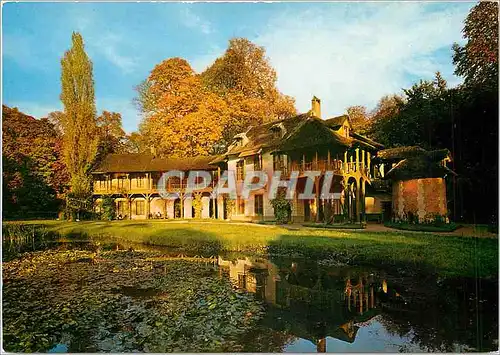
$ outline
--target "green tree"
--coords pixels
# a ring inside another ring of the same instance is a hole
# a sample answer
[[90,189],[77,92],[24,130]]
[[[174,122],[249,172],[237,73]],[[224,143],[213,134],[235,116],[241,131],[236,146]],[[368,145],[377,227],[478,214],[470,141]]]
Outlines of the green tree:
[[61,61],[61,93],[60,97],[64,107],[63,121],[61,123],[64,134],[63,146],[65,162],[71,177],[71,190],[73,195],[85,197],[89,195],[91,191],[90,177],[88,171],[96,156],[99,138],[96,120],[96,113],[94,92],[93,69],[92,63],[86,53],[82,36],[78,33],[72,33],[72,46],[70,50],[66,51]]
[[382,98],[372,118],[371,135],[374,139],[387,146],[406,146],[417,145],[429,149],[443,146],[442,142],[435,130],[449,118],[449,109],[445,104],[447,92],[446,83],[438,71],[434,81],[421,81],[410,88],[403,90],[404,97],[395,96]]

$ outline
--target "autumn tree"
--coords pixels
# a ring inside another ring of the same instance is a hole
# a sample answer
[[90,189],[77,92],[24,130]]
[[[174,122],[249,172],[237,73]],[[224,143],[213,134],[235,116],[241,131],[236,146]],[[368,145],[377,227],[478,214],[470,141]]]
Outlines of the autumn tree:
[[116,112],[103,111],[101,115],[97,119],[97,125],[99,134],[98,157],[98,161],[110,153],[118,153],[124,151],[124,140],[126,135],[122,127],[122,121],[121,114]]
[[64,138],[63,142],[65,162],[71,177],[71,191],[76,196],[88,196],[91,190],[90,178],[88,171],[96,156],[99,137],[96,122],[96,113],[94,93],[93,68],[92,63],[86,53],[82,36],[78,33],[72,33],[72,48],[65,53],[61,61],[61,93],[60,97],[64,107],[62,126],[64,133]]
[[498,84],[498,35],[499,31],[498,14],[498,2],[481,1],[471,10],[465,21],[465,25],[463,29],[463,36],[467,41],[465,45],[461,46],[456,43],[453,46],[454,53],[453,58],[453,62],[456,66],[455,73],[460,76],[464,76],[466,85],[479,84]]
[[131,153],[141,153],[144,149],[143,136],[138,132],[133,132],[131,133],[126,135],[124,139],[123,148],[124,152]]
[[264,49],[243,38],[231,39],[225,53],[200,75],[194,72],[186,60],[179,58],[171,58],[155,66],[148,77],[135,88],[138,93],[136,102],[143,115],[140,131],[143,145],[157,147],[157,153],[180,156],[185,155],[217,153],[223,152],[236,133],[246,130],[249,126],[290,116],[296,113],[293,99],[280,93],[276,87],[276,73],[265,56]]
[[354,106],[347,107],[347,112],[349,116],[352,126],[355,131],[363,134],[368,128],[370,122],[370,118],[367,112],[367,108],[365,106],[358,105]]
[[47,217],[47,213],[53,213],[57,212],[62,196],[67,188],[69,177],[62,159],[62,138],[52,123],[46,118],[36,119],[21,112],[15,108],[2,106],[2,149],[3,185],[2,196],[4,217]]
[[157,65],[150,74],[145,85],[141,89],[147,88],[145,92],[139,91],[139,102],[146,97],[154,102],[154,108],[146,109],[147,105],[144,101],[142,106],[144,115],[140,128],[142,143],[155,148],[157,154],[177,157],[188,156],[207,155],[211,153],[214,145],[221,139],[227,116],[227,107],[224,101],[206,89],[187,61],[179,58],[171,58]]
[[209,90],[224,99],[230,109],[228,124],[225,130],[225,139],[230,141],[235,133],[243,131],[250,125],[256,125],[266,122],[288,117],[296,114],[294,99],[279,92],[276,86],[277,76],[268,59],[265,55],[265,49],[244,38],[234,38],[229,41],[229,45],[224,55],[219,58],[200,75],[204,86]]

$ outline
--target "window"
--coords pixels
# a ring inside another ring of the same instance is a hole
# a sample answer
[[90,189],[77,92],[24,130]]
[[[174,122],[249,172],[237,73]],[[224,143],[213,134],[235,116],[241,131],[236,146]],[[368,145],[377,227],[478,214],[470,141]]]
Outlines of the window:
[[140,200],[136,201],[136,214],[139,215],[144,215],[145,213],[145,209],[144,207],[145,205],[143,200]]
[[285,134],[285,128],[282,123],[278,124],[277,124],[271,127],[270,130],[271,130],[273,139],[275,139],[282,138]]
[[247,279],[245,274],[238,274],[238,288],[243,289],[247,288],[246,287]]
[[256,155],[255,154],[253,163],[254,169],[254,171],[258,171],[262,170],[261,157],[260,155]]
[[236,166],[237,168],[237,180],[243,180],[244,178],[244,159],[238,161]]
[[254,209],[255,215],[260,216],[264,215],[263,214],[263,195],[255,195],[254,198]]
[[239,197],[237,199],[237,214],[240,215],[244,215],[245,211],[245,203],[243,198]]

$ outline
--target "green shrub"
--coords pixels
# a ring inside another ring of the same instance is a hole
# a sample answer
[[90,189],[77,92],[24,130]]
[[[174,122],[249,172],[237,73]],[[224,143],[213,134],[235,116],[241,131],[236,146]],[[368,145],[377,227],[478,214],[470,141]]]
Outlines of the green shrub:
[[101,207],[101,218],[104,220],[112,220],[115,216],[115,204],[113,198],[110,196],[106,196],[102,198]]
[[276,221],[281,224],[286,224],[290,221],[291,217],[291,205],[290,200],[286,199],[286,195],[285,190],[282,189],[277,192],[276,198],[270,201],[271,204],[274,210],[274,216]]
[[201,218],[202,208],[202,197],[201,193],[196,193],[193,198],[192,201],[192,206],[194,210],[194,218]]

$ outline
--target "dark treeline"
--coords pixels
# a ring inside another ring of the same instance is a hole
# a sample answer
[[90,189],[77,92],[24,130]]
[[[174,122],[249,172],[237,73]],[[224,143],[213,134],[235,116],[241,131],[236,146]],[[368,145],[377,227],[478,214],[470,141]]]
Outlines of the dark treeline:
[[476,223],[496,223],[498,214],[498,2],[481,2],[471,10],[465,22],[463,34],[467,42],[464,46],[453,44],[453,60],[456,74],[464,77],[464,83],[455,88],[449,88],[438,72],[434,81],[422,81],[409,89],[403,90],[403,94],[383,98],[374,112],[368,119],[369,125],[365,125],[367,134],[389,147],[418,145],[427,149],[436,149],[445,148],[450,149],[453,159],[449,166],[459,175],[455,177],[450,176],[446,178],[448,186],[448,209],[452,220]]
[[61,203],[61,196],[67,188],[69,177],[65,166],[62,160],[62,143],[61,136],[54,125],[47,119],[36,119],[20,112],[16,109],[2,106],[2,122],[3,134],[2,138],[3,180],[2,190],[3,208],[3,218],[56,217]]

